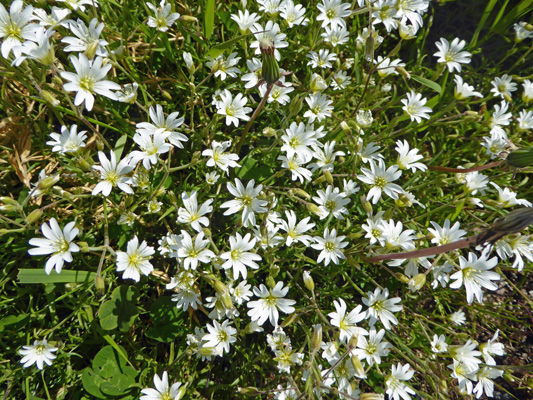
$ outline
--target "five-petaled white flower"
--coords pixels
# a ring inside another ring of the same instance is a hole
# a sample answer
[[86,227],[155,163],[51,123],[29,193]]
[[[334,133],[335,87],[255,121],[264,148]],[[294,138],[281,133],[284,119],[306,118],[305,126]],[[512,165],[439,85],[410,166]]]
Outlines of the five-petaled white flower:
[[370,160],[370,170],[366,168],[360,168],[364,175],[357,175],[358,179],[372,186],[367,196],[367,199],[372,199],[372,203],[375,204],[379,201],[383,192],[393,199],[398,199],[398,194],[403,192],[402,188],[392,182],[398,179],[402,174],[401,170],[398,170],[398,166],[394,165],[385,170],[385,164],[382,159],[379,159],[377,164],[372,160]]
[[140,273],[147,276],[153,271],[153,266],[149,261],[151,257],[155,252],[154,248],[147,245],[146,241],[143,241],[140,245],[137,236],[136,236],[128,242],[126,252],[116,251],[117,267],[118,272],[124,271],[122,278],[125,279],[134,279],[137,283],[140,279]]
[[374,325],[379,320],[381,321],[386,330],[391,330],[391,323],[396,325],[398,321],[393,313],[401,311],[404,306],[396,304],[402,300],[398,297],[388,299],[389,295],[389,292],[387,288],[383,289],[383,292],[380,288],[376,288],[374,292],[368,292],[367,294],[368,298],[364,297],[362,299],[363,302],[368,308],[366,312],[366,318],[369,319],[369,324]]
[[248,101],[241,93],[238,93],[234,99],[228,89],[224,89],[224,92],[220,94],[221,100],[214,100],[217,108],[217,114],[224,115],[226,118],[226,125],[230,125],[233,123],[236,128],[239,124],[239,119],[245,121],[249,121],[250,117],[246,114],[251,112],[253,110],[249,107],[244,107]]
[[320,11],[320,15],[316,17],[317,21],[322,21],[322,28],[329,26],[332,28],[341,27],[346,28],[346,23],[343,18],[345,18],[351,15],[350,7],[350,3],[342,3],[342,0],[322,0],[322,3],[317,5],[318,10]]
[[124,176],[133,170],[126,159],[122,160],[117,164],[116,154],[112,150],[110,153],[110,159],[108,159],[103,152],[99,152],[98,155],[101,165],[92,167],[100,172],[102,181],[97,184],[92,191],[92,195],[95,195],[101,192],[106,197],[109,195],[113,187],[118,187],[126,193],[130,194],[134,193],[130,186],[132,183],[132,179]]
[[400,362],[396,365],[392,365],[391,372],[388,376],[385,381],[387,388],[386,392],[390,398],[388,399],[399,400],[401,396],[402,400],[411,400],[410,394],[415,395],[415,391],[403,382],[409,380],[414,376],[414,371],[410,369],[410,365],[406,364],[402,366]]
[[78,106],[85,102],[85,107],[88,111],[92,110],[94,103],[94,95],[99,94],[114,100],[118,100],[117,95],[111,90],[120,90],[121,86],[114,82],[104,79],[111,68],[111,64],[103,65],[103,57],[97,57],[91,61],[81,52],[78,58],[71,55],[70,60],[74,66],[76,73],[65,71],[61,72],[60,76],[69,82],[64,84],[64,90],[71,92],[77,92],[73,103]]
[[314,236],[316,237],[312,238],[317,242],[311,245],[315,250],[322,250],[317,260],[318,263],[324,261],[324,265],[328,265],[332,260],[334,264],[338,264],[340,259],[345,259],[344,253],[340,250],[348,245],[348,242],[343,242],[346,236],[337,236],[336,229],[332,229],[330,233],[329,228],[325,228],[324,232],[323,237]]
[[470,252],[468,256],[468,260],[461,256],[459,260],[459,265],[460,269],[449,278],[457,280],[449,285],[451,288],[458,289],[464,284],[467,296],[467,302],[471,305],[475,297],[479,303],[483,303],[483,296],[482,287],[493,291],[499,288],[493,281],[500,280],[500,276],[498,273],[491,271],[498,263],[498,257],[487,259],[487,254],[483,254],[479,259],[476,254]]
[[161,32],[166,32],[180,17],[180,13],[171,13],[171,4],[166,2],[166,0],[162,0],[159,7],[147,2],[146,5],[155,13],[155,17],[149,15],[148,22],[148,26],[155,28]]
[[411,90],[411,92],[407,94],[407,99],[402,99],[401,102],[405,106],[401,108],[410,116],[411,120],[420,123],[422,118],[429,119],[430,117],[428,113],[432,113],[432,108],[424,106],[428,100],[426,98],[422,98],[422,95]]
[[169,248],[173,250],[177,249],[177,254],[179,258],[183,258],[183,267],[187,270],[191,269],[196,270],[198,266],[198,262],[207,263],[216,255],[212,251],[206,248],[210,241],[204,239],[204,233],[200,232],[193,241],[193,240],[187,231],[182,230],[181,233],[182,238],[178,245],[171,244]]
[[366,335],[369,333],[364,329],[356,326],[356,324],[364,319],[366,313],[361,312],[362,306],[358,305],[346,315],[347,307],[345,301],[339,297],[339,301],[333,300],[336,311],[328,314],[331,319],[331,325],[340,328],[340,335],[339,340],[344,343],[348,342],[353,337],[359,337],[359,335]]
[[256,240],[255,238],[250,240],[252,234],[248,233],[243,237],[237,232],[235,237],[231,236],[229,239],[230,243],[230,251],[221,254],[220,258],[227,260],[221,267],[225,269],[233,268],[233,279],[237,280],[240,274],[245,280],[247,277],[247,266],[253,269],[258,269],[259,265],[254,261],[258,261],[262,260],[261,256],[255,253],[249,252],[255,246]]
[[205,202],[198,209],[197,191],[192,191],[189,196],[186,191],[182,193],[182,198],[184,206],[178,209],[178,222],[183,223],[190,224],[192,228],[198,232],[202,231],[201,225],[209,226],[209,219],[203,215],[205,215],[213,211],[212,203],[214,199],[210,199]]
[[289,286],[283,288],[283,282],[279,281],[272,290],[268,288],[262,283],[259,288],[254,287],[253,291],[256,296],[260,298],[259,300],[248,302],[247,307],[251,309],[247,313],[255,323],[256,322],[261,326],[268,319],[273,326],[278,326],[279,311],[288,314],[294,313],[295,308],[291,306],[297,302],[294,300],[283,298],[288,294]]
[[169,386],[168,378],[168,374],[165,370],[160,378],[156,373],[154,376],[154,384],[156,389],[146,388],[141,390],[141,394],[144,394],[140,398],[140,400],[179,400],[186,394],[185,387],[179,387],[183,384],[180,382],[176,382]]
[[183,134],[175,130],[182,125],[184,121],[184,117],[178,118],[180,112],[174,112],[170,114],[165,119],[161,105],[157,104],[155,108],[152,105],[149,110],[149,113],[152,123],[148,122],[141,122],[136,125],[137,132],[145,132],[154,135],[157,133],[164,133],[171,144],[179,148],[183,148],[182,142],[188,141],[188,138]]
[[263,213],[267,211],[265,207],[268,203],[267,201],[258,199],[257,197],[262,190],[262,186],[261,184],[254,188],[255,183],[254,179],[250,180],[245,188],[244,186],[237,177],[234,184],[230,182],[227,183],[227,188],[230,193],[236,197],[236,199],[227,201],[220,206],[222,208],[227,208],[223,215],[230,215],[242,211],[242,222],[243,226],[256,226],[255,213]]
[[87,135],[87,131],[77,132],[77,125],[71,125],[70,130],[65,126],[61,126],[61,134],[53,132],[50,135],[53,140],[45,143],[48,145],[53,146],[52,149],[53,152],[58,152],[62,154],[66,153],[75,152],[81,148],[85,146],[84,140],[86,139]]
[[71,262],[73,258],[71,253],[80,251],[78,245],[72,242],[74,238],[78,235],[79,229],[75,227],[74,221],[68,223],[62,230],[55,218],[51,218],[49,226],[46,222],[41,225],[41,230],[45,238],[34,238],[30,239],[29,244],[38,247],[28,250],[29,255],[42,255],[53,254],[46,263],[45,268],[46,274],[50,274],[55,267],[57,273],[60,273],[65,262]]
[[37,28],[38,29],[39,25],[30,22],[33,18],[33,8],[31,5],[26,7],[23,9],[24,4],[22,0],[16,0],[11,3],[9,13],[7,11],[5,7],[0,2],[0,38],[4,38],[1,47],[1,54],[6,60],[13,49],[15,57],[19,57],[20,53],[13,48],[21,45],[24,40],[29,40],[34,41]]
[[451,44],[445,39],[441,38],[439,42],[436,42],[436,46],[438,47],[439,51],[434,54],[435,57],[439,57],[437,62],[446,64],[450,73],[456,70],[459,72],[461,71],[461,64],[469,64],[470,62],[471,53],[461,50],[465,47],[466,43],[465,41],[458,38],[454,38]]
[[23,357],[20,362],[22,363],[24,368],[26,368],[34,364],[35,364],[39,370],[43,370],[44,364],[51,365],[56,356],[54,353],[59,349],[49,345],[46,339],[42,340],[44,341],[35,340],[33,345],[25,345],[18,351]]
[[239,160],[239,156],[237,154],[224,152],[231,146],[231,141],[219,142],[213,140],[211,143],[211,149],[207,149],[202,152],[202,155],[205,156],[210,157],[206,163],[207,166],[210,167],[216,166],[224,171],[229,174],[229,168],[233,168],[241,166],[236,162]]
[[205,347],[212,347],[218,355],[222,356],[225,352],[229,353],[231,344],[236,342],[236,337],[234,336],[237,332],[236,329],[229,325],[230,321],[226,320],[221,324],[217,321],[213,319],[213,325],[209,324],[208,323],[206,327],[209,333],[202,337],[202,341],[207,342],[202,345]]
[[350,199],[346,197],[342,191],[341,193],[339,188],[335,188],[330,185],[328,185],[325,192],[321,190],[316,191],[318,196],[314,196],[313,199],[319,206],[321,213],[320,219],[324,219],[331,215],[337,219],[344,220],[343,214],[348,214],[348,211],[345,206],[350,202]]

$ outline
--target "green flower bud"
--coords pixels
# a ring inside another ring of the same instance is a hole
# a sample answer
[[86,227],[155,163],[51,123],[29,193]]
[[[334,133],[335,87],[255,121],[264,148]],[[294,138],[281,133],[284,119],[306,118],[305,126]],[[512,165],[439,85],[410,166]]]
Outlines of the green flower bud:
[[45,90],[42,90],[40,93],[41,98],[45,100],[46,102],[54,107],[56,107],[60,105],[60,101],[50,92]]
[[512,152],[508,155],[506,160],[509,165],[516,168],[524,168],[533,165],[533,146],[528,148],[517,150]]
[[260,49],[262,54],[262,77],[267,84],[273,84],[278,81],[280,77],[280,73],[279,66],[275,57],[275,50],[273,42],[267,38],[262,38],[259,42]]
[[257,388],[253,387],[245,387],[243,388],[239,387],[238,390],[239,393],[246,396],[256,396],[260,394],[261,393]]
[[321,348],[320,347],[322,342],[322,324],[318,324],[313,326],[314,329],[311,341],[311,351],[316,351]]
[[37,221],[39,220],[43,213],[44,212],[40,209],[36,209],[26,216],[25,221],[28,224],[32,224]]
[[314,281],[309,271],[304,271],[303,274],[303,278],[304,284],[307,289],[311,291],[313,291],[315,287]]

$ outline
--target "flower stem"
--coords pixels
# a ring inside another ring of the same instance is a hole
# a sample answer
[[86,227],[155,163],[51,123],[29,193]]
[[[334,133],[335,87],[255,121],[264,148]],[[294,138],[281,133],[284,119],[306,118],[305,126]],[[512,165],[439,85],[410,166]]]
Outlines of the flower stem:
[[268,84],[267,82],[267,89],[263,98],[254,112],[250,120],[246,126],[236,147],[235,152],[238,155],[243,144],[247,134],[253,122],[258,115],[265,104],[272,89],[273,85],[274,84]]

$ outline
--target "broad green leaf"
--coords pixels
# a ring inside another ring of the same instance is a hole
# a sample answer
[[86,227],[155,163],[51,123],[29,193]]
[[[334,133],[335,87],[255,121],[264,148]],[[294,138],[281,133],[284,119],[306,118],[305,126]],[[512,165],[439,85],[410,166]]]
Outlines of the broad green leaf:
[[29,320],[28,314],[19,314],[17,315],[11,315],[4,318],[0,319],[0,332],[7,330],[14,331],[18,331],[26,325]]
[[86,271],[64,270],[59,275],[54,271],[48,276],[44,270],[45,269],[19,269],[18,280],[20,284],[39,284],[62,283],[80,283],[93,281],[97,275],[93,272]]
[[176,304],[169,296],[159,298],[153,302],[150,308],[150,315],[153,327],[146,332],[146,336],[161,342],[170,342],[183,333],[183,322],[181,318],[182,311],[176,307]]
[[256,182],[263,180],[273,175],[274,171],[269,167],[265,165],[261,165],[257,160],[252,158],[253,157],[249,157],[243,162],[242,166],[236,174],[238,178],[247,180],[254,179],[256,180]]
[[205,35],[207,39],[209,39],[213,32],[214,27],[215,5],[215,0],[207,0],[205,14],[204,18],[205,30]]
[[102,393],[100,389],[100,385],[106,380],[99,375],[90,368],[88,367],[83,371],[82,378],[83,388],[91,395],[98,399],[107,399],[108,397]]
[[101,305],[98,313],[101,327],[106,330],[111,330],[116,328],[124,332],[129,330],[138,314],[138,310],[135,304],[139,295],[137,289],[131,286],[124,286],[124,285],[114,289],[111,300],[107,301]]
[[100,388],[103,393],[107,395],[114,396],[122,396],[131,389],[131,387],[135,385],[135,379],[124,374],[115,374],[105,381],[101,383]]
[[430,88],[440,94],[441,94],[442,90],[442,88],[435,82],[425,78],[419,76],[413,75],[411,75],[411,78],[416,81]]

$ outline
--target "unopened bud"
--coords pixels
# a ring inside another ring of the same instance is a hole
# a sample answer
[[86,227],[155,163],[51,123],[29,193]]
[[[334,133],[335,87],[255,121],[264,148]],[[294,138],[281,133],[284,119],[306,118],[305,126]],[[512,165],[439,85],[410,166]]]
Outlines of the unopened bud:
[[313,326],[314,329],[311,340],[311,351],[316,351],[321,348],[323,332],[321,323]]
[[506,381],[511,383],[515,382],[515,378],[514,377],[510,372],[506,370],[503,375],[503,377]]
[[208,347],[202,346],[199,350],[199,354],[202,356],[207,357],[215,355],[217,355],[217,352],[216,352],[214,347]]
[[43,213],[44,212],[40,209],[36,209],[26,216],[25,221],[28,225],[32,224],[40,219]]
[[412,201],[403,193],[401,193],[398,198],[398,199],[395,200],[395,204],[399,207],[411,207],[412,205]]
[[161,93],[162,96],[168,100],[173,100],[173,97],[172,96],[168,91],[162,90]]
[[282,328],[284,328],[291,325],[291,324],[295,322],[298,316],[296,313],[294,313],[289,316],[289,317],[285,319],[281,325]]
[[352,356],[351,355],[350,360],[356,372],[356,376],[362,379],[366,379],[366,374],[363,366],[360,360],[357,356]]
[[311,77],[310,83],[309,87],[312,92],[317,92],[325,90],[327,87],[327,85],[324,79],[319,75],[315,73],[313,73]]
[[366,128],[371,126],[373,122],[373,118],[372,113],[370,110],[358,110],[356,117],[357,124],[361,127],[362,127]]
[[275,287],[276,283],[274,279],[270,274],[266,279],[266,283],[268,287],[272,289],[273,288]]
[[195,68],[191,53],[185,52],[182,55],[187,68],[190,74],[192,74],[195,72]]
[[373,62],[374,58],[374,39],[373,35],[369,35],[366,40],[365,43],[365,60],[368,62]]
[[238,389],[238,393],[247,396],[256,396],[260,394],[262,393],[256,388],[254,387],[245,387],[243,388],[239,387]]
[[504,92],[503,96],[506,102],[507,101],[508,103],[512,103],[512,98],[509,94],[505,93]]
[[225,292],[219,297],[223,305],[226,310],[231,310],[233,307],[233,305],[231,297],[229,293],[227,292]]
[[183,22],[191,22],[195,23],[199,21],[198,20],[196,17],[188,15],[181,15],[179,19]]
[[170,204],[176,205],[177,203],[177,197],[173,190],[171,190],[167,192],[169,199],[169,201],[172,203]]
[[40,93],[40,97],[48,103],[54,107],[56,107],[60,105],[60,101],[50,92],[46,90],[42,90]]
[[275,52],[274,43],[269,39],[265,37],[259,40],[259,46],[261,51],[262,57],[262,77],[267,84],[273,84],[279,80],[280,76],[280,72],[278,63],[275,57]]
[[383,394],[373,393],[363,393],[365,394],[361,394],[359,398],[361,400],[384,400],[385,398]]
[[313,291],[315,287],[314,281],[309,271],[304,271],[303,274],[303,279],[305,287],[310,291]]
[[358,337],[359,335],[357,331],[355,334],[351,336],[348,343],[350,348],[355,348],[357,345],[358,341]]
[[295,96],[291,101],[290,105],[289,106],[289,111],[291,115],[298,115],[300,112],[303,106],[303,98],[300,96]]
[[311,197],[311,195],[307,193],[307,192],[302,189],[298,188],[293,188],[292,191],[294,194],[298,196],[303,198],[310,199]]
[[416,292],[418,291],[425,285],[426,281],[426,275],[424,274],[419,274],[409,280],[408,285],[409,290]]
[[55,185],[60,179],[59,175],[57,173],[56,175],[52,175],[45,178],[41,180],[37,183],[37,187],[42,190],[46,190],[49,189]]
[[517,168],[524,168],[533,165],[533,145],[531,147],[514,151],[513,151],[507,156],[506,161],[510,166]]
[[333,185],[333,177],[330,171],[326,170],[325,169],[323,173],[326,180],[330,185]]
[[400,66],[396,66],[395,69],[398,72],[407,79],[409,80],[411,77],[409,73],[409,72],[402,67]]
[[275,129],[271,127],[268,127],[263,129],[263,135],[265,135],[267,137],[276,137],[276,131]]
[[315,215],[320,216],[322,215],[322,212],[319,207],[312,203],[307,203],[306,206],[307,210],[314,213]]
[[276,278],[278,275],[280,271],[280,267],[276,264],[274,264],[270,269],[269,274],[271,277]]
[[344,121],[343,120],[340,124],[340,126],[344,133],[349,134],[353,133],[352,132],[352,130],[348,124]]
[[323,175],[322,175],[314,181],[313,180],[312,184],[315,185],[322,183],[326,181],[326,177]]
[[372,213],[373,212],[371,203],[368,201],[365,195],[362,195],[360,199],[363,208],[368,215],[371,215]]
[[93,59],[99,46],[99,39],[94,39],[87,47],[86,45],[86,49],[84,53],[86,57],[90,60],[94,60]]
[[399,31],[400,37],[404,40],[410,40],[415,38],[416,37],[417,29],[415,25],[413,25],[401,23],[400,26]]
[[97,275],[95,279],[95,285],[98,295],[102,296],[103,295],[105,294],[105,282],[104,278],[100,275]]
[[510,212],[503,217],[497,220],[492,226],[489,231],[496,233],[503,233],[508,234],[517,233],[528,227],[529,225],[533,223],[533,208],[529,207],[525,207],[523,208],[517,209]]

